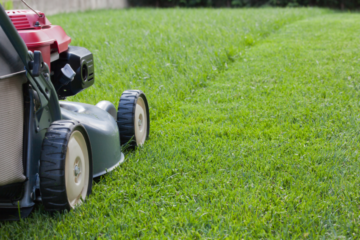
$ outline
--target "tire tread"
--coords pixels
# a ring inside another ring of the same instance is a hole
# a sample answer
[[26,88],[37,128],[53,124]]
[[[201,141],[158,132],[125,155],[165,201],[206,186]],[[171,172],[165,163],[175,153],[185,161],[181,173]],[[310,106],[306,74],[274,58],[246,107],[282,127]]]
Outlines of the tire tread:
[[[46,210],[50,212],[59,211],[70,210],[71,208],[68,202],[67,198],[65,180],[65,161],[68,142],[71,134],[77,127],[82,127],[79,121],[65,120],[60,120],[52,123],[46,133],[43,141],[40,162],[40,187],[43,204]],[[89,181],[89,186],[91,189],[91,184]]]
[[150,129],[149,110],[147,100],[145,95],[142,91],[138,90],[128,90],[124,91],[119,101],[117,116],[117,122],[120,133],[120,139],[121,145],[129,144],[127,145],[131,148],[135,148],[137,146],[135,136],[135,128],[134,123],[135,119],[135,111],[137,100],[141,96],[144,100],[147,108],[148,126],[147,134],[146,138],[148,138],[149,133]]

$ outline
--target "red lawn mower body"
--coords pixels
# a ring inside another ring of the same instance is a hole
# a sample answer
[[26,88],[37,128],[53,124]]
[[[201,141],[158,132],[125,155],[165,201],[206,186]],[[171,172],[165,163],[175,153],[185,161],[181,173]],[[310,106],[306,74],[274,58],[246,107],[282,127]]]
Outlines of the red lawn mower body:
[[68,50],[68,46],[71,41],[71,39],[60,26],[51,25],[50,21],[46,18],[45,14],[40,11],[38,16],[35,12],[29,10],[8,10],[6,12],[9,17],[17,30],[19,34],[24,41],[30,51],[34,52],[36,50],[41,51],[44,60],[50,68],[51,62],[56,60],[59,58],[59,54]]

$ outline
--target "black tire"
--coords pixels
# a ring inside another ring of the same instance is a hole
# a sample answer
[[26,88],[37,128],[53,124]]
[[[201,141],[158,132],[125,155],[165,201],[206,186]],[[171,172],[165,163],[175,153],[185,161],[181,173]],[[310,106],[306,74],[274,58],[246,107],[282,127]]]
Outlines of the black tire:
[[[84,176],[81,176],[80,181],[88,179],[87,188],[85,184],[80,193],[84,195],[86,191],[86,196],[90,194],[92,189],[92,160],[91,147],[87,133],[85,129],[78,121],[64,120],[60,120],[52,123],[46,133],[43,141],[40,162],[40,188],[43,204],[46,210],[51,212],[56,211],[70,210],[75,207],[69,202],[67,191],[71,183],[66,184],[66,180],[67,172],[72,172],[66,169],[66,162],[70,161],[68,156],[71,154],[68,149],[70,140],[73,149],[79,149],[83,152],[87,151],[87,160],[84,160],[85,165],[88,160],[88,167],[84,166],[85,171]],[[79,139],[86,140],[81,144],[86,145],[86,150],[79,145],[73,144],[72,139],[76,135]],[[74,169],[75,180],[82,172],[77,167],[77,173]],[[81,200],[77,200],[76,204],[80,203]]]
[[[147,100],[145,95],[142,91],[138,90],[129,90],[123,92],[119,102],[117,116],[117,123],[119,128],[121,145],[128,144],[128,147],[133,148],[142,145],[147,138],[148,140],[150,129],[150,124],[149,109]],[[144,121],[143,130],[147,132],[142,132],[138,129],[141,129],[140,122],[136,123],[136,119],[140,119],[140,114],[136,115],[136,111],[137,105],[142,106],[141,108],[146,115],[140,120],[146,121],[146,126]],[[138,126],[134,125],[138,124]]]

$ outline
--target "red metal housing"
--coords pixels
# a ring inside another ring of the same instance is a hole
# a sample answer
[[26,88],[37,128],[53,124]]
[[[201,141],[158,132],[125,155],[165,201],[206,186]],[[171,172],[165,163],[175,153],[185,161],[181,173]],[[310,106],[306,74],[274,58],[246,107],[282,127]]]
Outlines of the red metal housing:
[[59,54],[67,50],[70,43],[71,39],[60,26],[51,25],[51,24],[42,12],[38,12],[39,16],[34,12],[30,10],[8,10],[7,13],[9,17],[30,51],[33,51],[37,50],[42,52],[42,56],[44,60],[50,68],[50,63],[55,60],[59,58]]

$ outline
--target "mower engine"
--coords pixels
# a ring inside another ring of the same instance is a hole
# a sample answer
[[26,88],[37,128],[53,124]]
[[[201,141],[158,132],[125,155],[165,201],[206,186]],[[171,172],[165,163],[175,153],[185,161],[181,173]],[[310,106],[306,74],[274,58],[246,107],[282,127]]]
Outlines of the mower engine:
[[30,51],[40,51],[44,62],[49,68],[51,75],[51,80],[60,99],[63,99],[68,96],[72,96],[89,87],[94,83],[94,67],[93,56],[91,52],[85,48],[79,47],[69,46],[71,39],[60,26],[51,25],[50,21],[46,18],[44,13],[40,12],[36,13],[30,10],[8,10],[7,14]]

